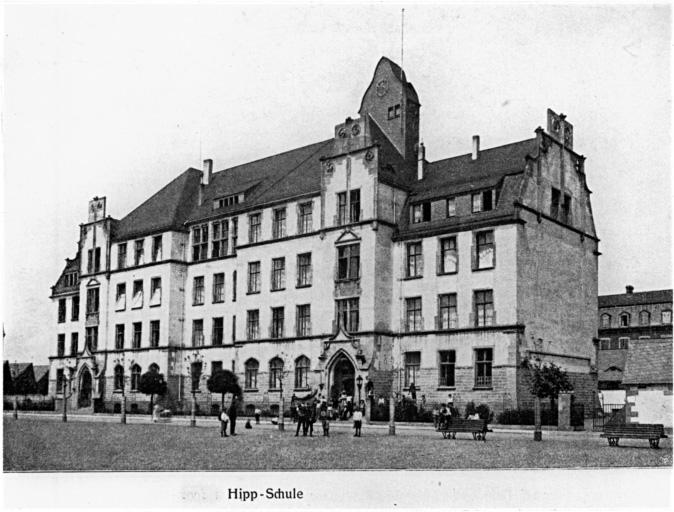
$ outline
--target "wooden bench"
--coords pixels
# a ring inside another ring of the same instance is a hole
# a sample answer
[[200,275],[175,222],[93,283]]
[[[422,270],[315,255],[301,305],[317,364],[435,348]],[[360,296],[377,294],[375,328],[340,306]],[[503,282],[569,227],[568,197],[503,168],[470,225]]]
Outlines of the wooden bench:
[[487,428],[487,420],[475,420],[461,419],[452,417],[451,421],[440,426],[437,431],[442,433],[444,439],[456,439],[456,432],[465,432],[472,433],[474,439],[486,441],[486,434],[493,431]]
[[664,432],[664,426],[661,424],[620,424],[616,425],[609,425],[605,426],[603,432],[599,437],[608,438],[609,446],[618,446],[619,438],[644,439],[648,439],[650,444],[651,448],[659,448],[659,439],[668,437]]

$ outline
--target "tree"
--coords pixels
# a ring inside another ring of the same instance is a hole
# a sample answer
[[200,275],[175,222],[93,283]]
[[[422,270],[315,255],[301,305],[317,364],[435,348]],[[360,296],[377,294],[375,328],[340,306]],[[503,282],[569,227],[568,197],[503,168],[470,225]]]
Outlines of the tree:
[[10,367],[8,361],[4,361],[3,368],[3,395],[14,395],[14,389],[13,380]]
[[30,362],[23,371],[14,377],[14,382],[13,380],[15,394],[20,395],[26,395],[35,394],[37,391],[37,387],[34,376],[32,365]]
[[566,371],[557,366],[553,363],[548,363],[539,367],[529,365],[531,372],[531,379],[529,389],[532,394],[539,398],[550,398],[553,405],[560,392],[568,392],[573,390],[573,386],[570,382]]
[[222,369],[224,370],[218,370],[209,377],[207,381],[207,389],[212,393],[221,393],[221,409],[224,409],[224,397],[226,393],[230,393],[235,396],[242,396],[242,391],[238,382],[238,378],[232,371]]
[[139,391],[147,395],[151,395],[150,410],[151,414],[153,407],[153,400],[155,394],[160,396],[166,393],[167,389],[167,384],[164,379],[164,375],[153,369],[151,369],[143,374],[140,379],[139,386]]

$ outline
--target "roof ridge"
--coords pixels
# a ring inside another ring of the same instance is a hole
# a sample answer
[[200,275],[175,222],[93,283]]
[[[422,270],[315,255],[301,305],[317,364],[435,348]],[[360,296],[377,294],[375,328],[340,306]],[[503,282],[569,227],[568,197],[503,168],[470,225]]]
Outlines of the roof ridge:
[[[480,153],[483,153],[512,146],[529,142],[533,142],[536,140],[536,136],[532,138],[526,139],[515,142],[510,143],[485,149],[480,149]],[[429,164],[432,165],[463,157],[469,156],[473,153],[469,152],[462,154],[458,155],[431,162],[429,160]]]

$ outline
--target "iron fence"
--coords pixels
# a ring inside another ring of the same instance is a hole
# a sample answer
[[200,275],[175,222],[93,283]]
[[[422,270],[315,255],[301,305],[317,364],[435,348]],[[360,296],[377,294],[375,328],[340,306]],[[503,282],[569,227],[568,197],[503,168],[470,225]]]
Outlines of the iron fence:
[[604,429],[604,427],[610,424],[625,424],[625,404],[603,404],[603,406],[594,408],[593,413],[593,431],[600,431]]

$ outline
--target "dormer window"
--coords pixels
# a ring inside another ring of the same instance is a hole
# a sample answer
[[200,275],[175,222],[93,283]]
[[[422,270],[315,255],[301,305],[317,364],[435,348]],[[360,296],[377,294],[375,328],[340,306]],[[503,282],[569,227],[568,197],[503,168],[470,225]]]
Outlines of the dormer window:
[[221,198],[215,199],[213,205],[213,209],[218,209],[229,206],[237,204],[243,200],[243,194],[237,194]]
[[472,195],[472,212],[477,213],[485,211],[491,211],[493,208],[493,190],[488,190],[482,192],[476,193]]
[[399,104],[394,105],[396,106],[392,106],[388,108],[388,119],[391,120],[397,118],[399,118],[401,113],[401,105]]
[[429,222],[431,219],[431,202],[425,202],[412,206],[412,223],[417,224],[415,223]]

